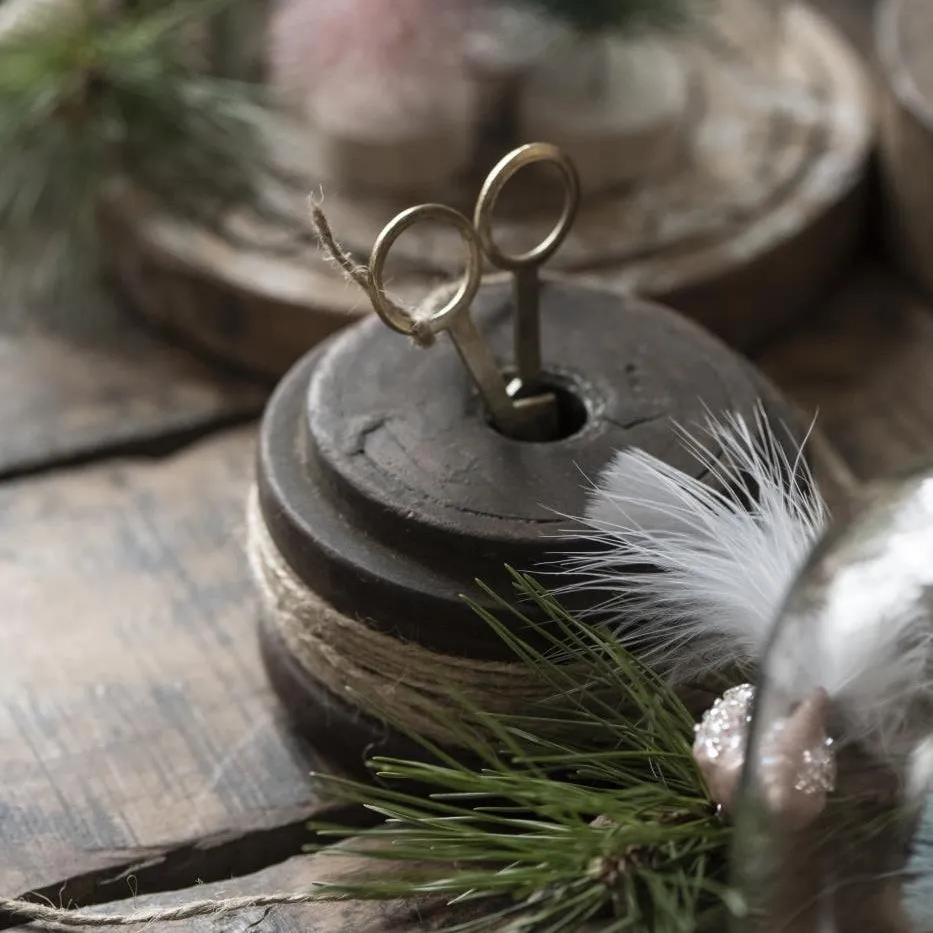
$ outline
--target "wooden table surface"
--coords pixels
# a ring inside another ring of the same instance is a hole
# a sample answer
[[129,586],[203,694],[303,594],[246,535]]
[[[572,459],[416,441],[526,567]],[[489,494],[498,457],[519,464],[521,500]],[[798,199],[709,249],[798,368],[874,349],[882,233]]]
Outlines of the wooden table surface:
[[[0,651],[6,662],[0,682],[0,895],[43,894],[58,904],[116,903],[114,909],[221,894],[301,890],[313,879],[353,870],[352,860],[300,854],[308,819],[325,811],[307,775],[329,764],[288,731],[262,674],[254,632],[256,607],[241,553],[244,496],[251,472],[255,426],[267,389],[204,364],[145,330],[103,293],[72,307],[4,313],[0,342]],[[904,283],[866,236],[865,253],[831,295],[790,333],[761,351],[757,361],[791,396],[813,411],[855,478],[866,479],[933,454],[933,304]],[[438,919],[410,905],[344,905],[272,910],[174,925],[183,930],[373,933],[434,928]],[[863,51],[869,43],[870,3],[860,0],[824,0],[823,5]]]

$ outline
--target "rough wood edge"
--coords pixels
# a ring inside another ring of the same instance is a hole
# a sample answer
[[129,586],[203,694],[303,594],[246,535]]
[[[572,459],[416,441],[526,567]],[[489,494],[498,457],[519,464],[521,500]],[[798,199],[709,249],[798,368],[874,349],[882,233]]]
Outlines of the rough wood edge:
[[[855,53],[824,17],[805,7],[796,8],[797,31],[817,37],[810,41],[829,49],[838,93],[841,88],[864,126],[849,140],[844,172],[834,171],[833,184],[814,199],[814,180],[829,167],[825,153],[813,163],[797,186],[811,201],[806,211],[789,211],[783,202],[731,240],[727,252],[721,244],[703,245],[670,258],[648,255],[628,264],[586,269],[578,275],[601,285],[613,283],[671,303],[715,331],[728,342],[745,350],[791,319],[817,297],[851,253],[857,235],[852,226],[860,215],[861,184],[870,144],[871,92]],[[290,263],[250,256],[199,233],[180,233],[171,219],[147,213],[140,202],[123,201],[109,212],[107,225],[113,271],[124,292],[144,318],[209,355],[268,378],[279,378],[311,345],[368,311],[362,296],[347,285],[326,262]],[[400,291],[417,291],[437,277],[426,272],[397,276]],[[807,262],[789,262],[796,240],[807,240]],[[766,307],[759,313],[754,283],[767,283]],[[742,283],[740,300],[733,300],[737,279]],[[807,235],[819,227],[819,237]]]

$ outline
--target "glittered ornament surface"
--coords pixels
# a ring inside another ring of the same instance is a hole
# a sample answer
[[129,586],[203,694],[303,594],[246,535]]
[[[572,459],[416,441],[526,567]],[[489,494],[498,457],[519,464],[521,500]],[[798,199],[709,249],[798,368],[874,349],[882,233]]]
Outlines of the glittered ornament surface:
[[[826,796],[835,787],[836,765],[832,739],[826,735],[828,700],[825,693],[817,692],[802,702],[789,716],[774,723],[765,736],[758,751],[757,769],[767,801],[773,812],[784,817],[789,825],[799,827],[809,824],[821,813],[826,803]],[[694,755],[707,782],[712,799],[726,810],[733,806],[739,781],[745,764],[755,691],[751,685],[744,684],[726,691],[705,714],[696,728]]]

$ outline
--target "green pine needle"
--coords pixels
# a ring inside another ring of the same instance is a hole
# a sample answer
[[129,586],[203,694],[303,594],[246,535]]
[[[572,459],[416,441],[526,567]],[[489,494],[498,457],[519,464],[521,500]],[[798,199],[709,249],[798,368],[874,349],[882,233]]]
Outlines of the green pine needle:
[[98,225],[101,200],[113,179],[123,176],[154,195],[176,212],[209,221],[226,205],[252,191],[260,158],[254,130],[262,112],[257,88],[204,75],[189,61],[191,33],[233,0],[143,0],[114,16],[100,12],[98,5],[87,5],[84,18],[62,25],[51,23],[4,40],[0,49],[0,180],[0,257],[7,291],[17,271],[27,285],[39,285],[43,291],[95,266],[99,254]]
[[522,663],[532,666],[554,689],[553,701],[523,716],[491,715],[456,697],[450,710],[435,710],[475,759],[468,764],[414,735],[434,757],[423,762],[378,758],[370,763],[379,783],[362,783],[325,775],[316,776],[336,799],[364,806],[383,818],[384,823],[367,831],[329,826],[314,826],[322,836],[346,840],[339,850],[394,863],[393,872],[365,874],[361,880],[320,884],[322,898],[386,899],[438,894],[452,905],[488,901],[489,912],[445,929],[465,933],[489,929],[494,920],[523,933],[571,933],[590,921],[600,933],[626,930],[671,933],[701,929],[731,903],[723,878],[728,829],[715,813],[691,752],[693,719],[676,694],[607,633],[571,617],[533,578],[513,573],[519,601],[543,613],[543,624],[486,591],[517,624],[509,627],[489,611],[473,606]]

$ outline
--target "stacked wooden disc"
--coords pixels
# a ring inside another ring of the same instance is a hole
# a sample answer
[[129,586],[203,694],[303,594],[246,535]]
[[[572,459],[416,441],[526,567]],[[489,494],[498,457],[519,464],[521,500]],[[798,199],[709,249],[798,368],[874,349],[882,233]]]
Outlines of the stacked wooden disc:
[[[554,269],[610,288],[652,296],[697,319],[733,345],[746,348],[780,326],[817,297],[849,256],[858,233],[861,183],[871,140],[870,98],[857,59],[831,26],[802,4],[787,13],[785,42],[773,80],[756,79],[749,65],[724,65],[725,51],[694,37],[676,50],[690,68],[689,95],[669,171],[585,197],[575,229],[551,264]],[[307,194],[323,190],[328,218],[343,246],[364,260],[382,226],[413,200],[378,196],[330,183],[322,169],[321,148],[306,128],[278,117],[269,134],[271,153],[290,183],[270,185],[265,211],[246,204],[225,218],[221,230],[206,230],[181,222],[135,192],[126,191],[114,201],[107,221],[115,279],[143,315],[208,352],[264,375],[278,377],[319,339],[369,311],[364,300],[318,253],[305,230]],[[406,237],[397,247],[392,287],[410,300],[461,271],[462,256],[456,234],[441,230],[435,235]],[[540,188],[517,194],[502,212],[503,241],[531,242],[554,222]],[[477,186],[469,180],[445,199],[456,207],[468,206]]]
[[881,110],[881,160],[887,207],[887,227],[892,251],[896,259],[925,290],[933,293],[933,227],[930,222],[933,211],[933,55],[930,50],[933,39],[933,7],[925,0],[888,0],[879,7],[876,23],[876,48],[885,84]]

